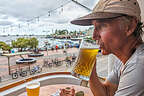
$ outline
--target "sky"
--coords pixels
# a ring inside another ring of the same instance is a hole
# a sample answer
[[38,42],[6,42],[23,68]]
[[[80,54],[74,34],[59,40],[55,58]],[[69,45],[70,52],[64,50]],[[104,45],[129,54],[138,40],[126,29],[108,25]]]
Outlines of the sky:
[[[69,31],[80,30],[84,30],[88,28],[89,28],[89,26],[87,27],[74,25],[70,24],[70,21],[81,16],[83,16],[91,12],[70,0],[0,0],[0,35],[8,35],[6,34],[15,35],[32,35],[30,34],[39,35],[44,35],[49,34],[53,32],[57,29],[68,29]],[[75,0],[78,2],[91,9],[94,7],[98,0]]]

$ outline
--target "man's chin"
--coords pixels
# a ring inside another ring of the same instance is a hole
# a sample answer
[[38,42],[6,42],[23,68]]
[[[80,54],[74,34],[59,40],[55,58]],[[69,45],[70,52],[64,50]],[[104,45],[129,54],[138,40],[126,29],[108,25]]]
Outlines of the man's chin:
[[101,49],[101,53],[104,55],[106,55],[110,54],[108,51]]

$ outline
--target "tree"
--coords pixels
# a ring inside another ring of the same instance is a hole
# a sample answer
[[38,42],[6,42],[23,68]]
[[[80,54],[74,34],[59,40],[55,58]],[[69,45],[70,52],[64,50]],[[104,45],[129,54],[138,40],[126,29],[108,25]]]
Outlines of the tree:
[[14,40],[12,41],[12,45],[14,48],[18,48],[20,52],[21,51],[22,51],[27,48],[35,49],[35,51],[38,45],[38,40],[34,37],[32,38],[19,38],[16,40]]
[[56,28],[55,33],[55,34],[60,35],[64,35],[68,34],[68,30],[67,29],[61,30],[57,30]]
[[29,47],[35,50],[36,51],[38,45],[38,41],[34,36],[33,38],[29,38],[29,44],[28,42]]
[[24,51],[22,50],[28,48],[29,40],[26,38],[18,38],[17,40],[13,40],[12,43],[13,48],[18,48],[19,50],[20,51]]
[[4,42],[0,41],[0,48],[1,48],[6,51],[9,51],[13,48],[11,47],[7,44]]

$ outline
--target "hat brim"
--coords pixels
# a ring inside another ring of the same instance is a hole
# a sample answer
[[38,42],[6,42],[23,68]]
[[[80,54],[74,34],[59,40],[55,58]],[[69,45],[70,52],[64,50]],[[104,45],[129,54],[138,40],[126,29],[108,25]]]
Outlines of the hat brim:
[[94,13],[91,13],[87,15],[76,19],[71,21],[72,24],[84,26],[88,26],[92,25],[92,20],[106,19],[117,17],[121,16],[122,14],[115,13],[103,12],[98,12]]

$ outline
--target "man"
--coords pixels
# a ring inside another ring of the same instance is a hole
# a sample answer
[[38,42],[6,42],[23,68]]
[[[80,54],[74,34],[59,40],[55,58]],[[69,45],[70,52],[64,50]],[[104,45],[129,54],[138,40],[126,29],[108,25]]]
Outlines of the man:
[[55,47],[56,49],[56,53],[58,49],[58,45],[56,45]]
[[97,75],[96,70],[96,63],[91,74],[89,82],[90,86],[91,89],[94,95],[95,96],[144,96],[144,75],[143,77],[144,71],[144,45],[141,37],[142,33],[142,26],[140,14],[140,10],[138,2],[135,0],[99,0],[98,4],[95,7],[91,13],[85,16],[72,21],[71,23],[74,24],[86,26],[89,25],[94,25],[93,39],[98,41],[101,50],[103,55],[113,54],[118,57],[114,65],[113,71],[110,74],[104,83],[100,82]]

